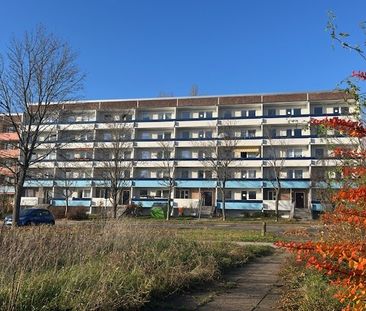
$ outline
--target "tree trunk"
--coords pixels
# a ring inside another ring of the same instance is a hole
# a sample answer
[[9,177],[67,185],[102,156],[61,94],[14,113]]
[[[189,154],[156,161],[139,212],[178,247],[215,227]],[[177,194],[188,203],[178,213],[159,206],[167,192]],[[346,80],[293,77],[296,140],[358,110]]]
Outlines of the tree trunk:
[[68,207],[68,202],[69,198],[67,196],[65,199],[65,212],[64,217],[67,218],[68,210],[69,205]]
[[281,188],[277,188],[276,191],[275,209],[276,221],[277,223],[279,219],[279,203]]
[[18,181],[16,185],[14,200],[12,218],[12,225],[13,227],[17,226],[19,222],[20,208],[21,199],[24,187],[25,175],[23,169],[21,172],[20,170]]
[[117,219],[117,214],[118,200],[117,202],[118,198],[118,194],[119,193],[115,192],[112,195],[112,202],[113,214],[113,218],[116,219]]
[[170,188],[169,190],[168,198],[167,207],[167,212],[166,219],[167,221],[170,220],[170,216],[171,200],[171,194],[172,192]]
[[223,189],[221,189],[222,201],[222,220],[225,221],[226,221],[226,209],[225,211],[226,206],[225,191],[225,185],[223,182]]

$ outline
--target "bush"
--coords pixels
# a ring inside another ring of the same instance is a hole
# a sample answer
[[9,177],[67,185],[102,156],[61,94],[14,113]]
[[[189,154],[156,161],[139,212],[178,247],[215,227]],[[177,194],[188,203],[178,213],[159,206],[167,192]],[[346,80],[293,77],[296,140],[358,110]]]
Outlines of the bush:
[[69,207],[68,210],[68,214],[67,212],[66,218],[70,220],[84,220],[88,219],[87,210],[87,208],[83,207]]

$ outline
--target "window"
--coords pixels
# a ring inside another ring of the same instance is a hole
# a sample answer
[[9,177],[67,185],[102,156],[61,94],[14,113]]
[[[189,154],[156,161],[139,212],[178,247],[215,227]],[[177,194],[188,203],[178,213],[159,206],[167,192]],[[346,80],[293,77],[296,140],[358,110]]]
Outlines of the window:
[[247,191],[241,191],[241,200],[246,201],[247,199]]
[[148,151],[142,151],[141,154],[141,158],[144,159],[149,159],[150,157],[150,152]]
[[294,157],[302,157],[302,149],[294,149]]
[[224,110],[224,114],[223,117],[226,118],[231,118],[232,116],[232,112],[229,110],[225,111]]
[[287,177],[288,179],[292,179],[293,177],[293,170],[288,170],[287,173]]
[[276,116],[276,109],[270,108],[272,109],[268,109],[268,116]]
[[172,113],[165,113],[164,115],[164,119],[169,120],[173,119],[172,118]]
[[190,116],[190,112],[186,111],[183,111],[181,114],[181,118],[184,119],[190,119],[191,115]]
[[287,129],[286,132],[286,137],[291,137],[292,135],[292,130],[291,129]]
[[294,173],[294,178],[298,179],[302,179],[303,177],[303,171],[301,170],[295,170]]
[[144,121],[149,120],[150,120],[150,116],[148,112],[143,112],[142,115],[142,120],[146,120]]
[[314,107],[314,114],[317,115],[322,115],[323,113],[323,107]]
[[25,189],[25,197],[35,197],[36,195],[36,193],[34,189]]
[[148,197],[148,193],[147,189],[140,189],[140,198],[147,198]]
[[254,110],[249,110],[248,113],[248,117],[255,117],[256,113],[256,111]]
[[247,154],[247,158],[256,158],[258,154],[257,152],[248,152]]
[[248,157],[248,153],[246,152],[240,152],[240,158],[247,158]]
[[202,170],[198,170],[198,178],[203,179],[204,177],[204,171]]
[[205,131],[205,137],[208,138],[212,138],[212,131]]
[[144,139],[150,139],[151,135],[150,137],[150,133],[146,132],[144,132],[141,134],[141,138]]
[[182,132],[182,138],[185,139],[189,139],[190,137],[190,132],[189,131],[186,131]]
[[349,107],[341,107],[341,114],[348,115],[349,113]]
[[130,178],[131,174],[130,170],[125,170],[124,172],[123,170],[123,174],[124,178]]
[[334,107],[333,110],[333,114],[339,114],[339,111],[340,113],[339,107]]
[[249,196],[250,201],[251,200],[255,200],[256,198],[256,191],[250,191],[248,192]]
[[100,188],[96,188],[96,197],[99,198],[108,198],[109,196],[109,189]]
[[250,138],[254,138],[256,135],[256,130],[255,129],[253,130],[248,130],[247,133],[247,137]]
[[270,132],[270,138],[275,138],[277,136],[277,132],[276,129],[271,129]]
[[224,195],[226,200],[231,200],[232,196],[232,192],[229,190],[225,190]]
[[291,116],[292,114],[292,109],[288,108],[287,110],[286,108],[286,114],[287,116]]
[[249,170],[248,171],[248,178],[253,178],[251,179],[256,178],[256,170],[252,169],[251,169]]
[[301,109],[300,108],[296,108],[294,109],[293,110],[293,116],[300,116],[301,114]]
[[245,118],[246,116],[247,118],[247,110],[242,110],[241,113],[241,117]]
[[270,190],[266,192],[265,191],[265,196],[266,200],[276,200],[276,195],[275,191],[271,190]]
[[164,133],[158,133],[157,136],[158,141],[159,140],[163,140],[164,138]]
[[210,171],[206,171],[205,173],[206,177],[205,175],[206,179],[212,179],[212,172]]
[[198,137],[200,138],[204,138],[204,130],[203,132],[202,130],[198,132]]
[[203,112],[199,112],[199,119],[203,119],[205,117],[205,113]]
[[176,198],[181,199],[189,199],[190,197],[190,191],[187,189],[177,189],[175,195]]
[[156,190],[155,197],[160,198],[162,197],[162,191],[160,190]]
[[206,112],[206,118],[208,119],[212,118],[213,114],[210,110],[209,112]]
[[300,129],[294,129],[294,137],[301,137],[302,135],[302,130]]
[[242,170],[241,173],[241,177],[242,179],[246,179],[248,176],[248,171],[246,170]]
[[315,157],[318,158],[323,158],[324,156],[324,149],[322,148],[316,148],[315,151]]
[[192,158],[192,155],[190,150],[183,150],[181,153],[182,158],[184,159],[188,159]]
[[110,133],[103,133],[103,140],[112,140],[112,134]]
[[164,132],[164,139],[171,139],[171,133],[169,132]]
[[186,179],[190,178],[189,177],[189,171],[187,170],[182,170],[181,173],[181,178]]
[[198,154],[198,158],[201,159],[202,159],[206,158],[209,154],[209,152],[201,150],[199,150]]

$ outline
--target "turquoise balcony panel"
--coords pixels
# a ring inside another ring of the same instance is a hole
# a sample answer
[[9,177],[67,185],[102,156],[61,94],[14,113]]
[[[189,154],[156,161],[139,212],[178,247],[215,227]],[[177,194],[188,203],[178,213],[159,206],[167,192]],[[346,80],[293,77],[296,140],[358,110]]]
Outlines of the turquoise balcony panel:
[[54,180],[26,180],[24,184],[24,187],[53,187],[54,182],[52,181]]
[[216,186],[216,181],[212,180],[180,180],[176,181],[176,187],[181,188],[215,188]]
[[321,203],[312,203],[311,205],[311,209],[314,211],[323,211],[324,209]]
[[91,187],[92,185],[92,181],[90,180],[59,180],[55,181],[55,186],[60,187]]
[[[232,210],[243,210],[258,211],[262,211],[263,205],[263,204],[264,203],[255,201],[256,202],[244,201],[230,201],[225,203],[225,209]],[[219,210],[220,209],[222,208],[222,204],[221,202],[217,202],[217,206]]]
[[167,202],[168,201],[163,199],[161,200],[146,200],[132,199],[132,202],[135,204],[141,204],[143,208],[152,208],[154,204],[166,204]]
[[322,189],[328,188],[330,187],[334,189],[338,189],[342,187],[342,183],[340,182],[334,181],[329,183],[325,182],[318,181],[320,182],[315,182],[314,187],[317,188],[324,188]]
[[149,188],[149,187],[156,188],[161,188],[166,187],[167,184],[166,181],[162,180],[135,180],[133,183],[134,187]]
[[0,193],[4,194],[15,193],[15,187],[11,186],[0,186]]
[[[90,207],[91,203],[91,200],[68,200],[68,206],[73,207],[77,206]],[[52,205],[55,206],[66,206],[66,200],[62,199],[53,199],[52,201]]]
[[262,188],[263,184],[263,182],[259,180],[240,180],[236,181],[232,180],[226,183],[226,188],[237,189],[243,189],[250,188],[254,189],[258,188]]
[[[302,180],[294,180],[292,181],[288,180],[284,180],[282,181],[281,182],[281,187],[285,189],[305,189],[310,188],[310,181]],[[264,181],[262,185],[266,188],[274,188],[275,184],[275,182],[268,181]]]
[[[97,187],[109,187],[111,186],[111,182],[107,180],[93,180],[93,185]],[[124,180],[126,181],[121,181],[120,185],[122,186],[120,187],[131,187],[132,185],[132,181],[128,180]]]

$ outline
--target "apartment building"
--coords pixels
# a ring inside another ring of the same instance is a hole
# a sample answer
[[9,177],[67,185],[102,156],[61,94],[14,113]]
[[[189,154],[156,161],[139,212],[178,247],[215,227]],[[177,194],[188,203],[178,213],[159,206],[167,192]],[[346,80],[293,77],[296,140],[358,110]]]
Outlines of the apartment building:
[[[30,206],[42,203],[49,203],[56,206],[64,206],[68,200],[68,206],[87,206],[91,210],[110,205],[109,196],[110,187],[105,181],[105,174],[110,168],[108,164],[114,161],[115,133],[124,143],[119,161],[125,163],[123,175],[123,191],[118,203],[122,205],[132,203],[140,204],[147,209],[161,203],[167,203],[168,192],[167,177],[173,180],[172,196],[174,209],[182,209],[187,213],[195,212],[198,207],[209,213],[221,209],[221,198],[215,173],[207,163],[213,157],[213,153],[223,147],[223,142],[228,140],[226,133],[230,131],[230,140],[235,141],[230,152],[231,161],[228,170],[225,195],[226,201],[226,210],[230,213],[273,210],[275,206],[275,186],[274,167],[280,167],[281,192],[280,201],[280,211],[289,212],[294,209],[317,210],[321,209],[320,199],[317,190],[327,167],[337,167],[337,160],[332,158],[329,143],[344,145],[353,143],[350,139],[333,132],[328,133],[328,138],[320,137],[316,131],[308,126],[310,119],[337,116],[344,118],[352,117],[352,108],[345,100],[345,95],[340,92],[318,92],[314,93],[270,94],[223,96],[202,96],[190,97],[92,101],[64,104],[61,118],[49,122],[55,122],[54,132],[47,134],[47,139],[36,152],[41,153],[57,142],[62,142],[62,147],[55,152],[49,154],[39,163],[32,167],[32,177],[27,180],[22,206]],[[70,193],[65,197],[65,189]]]
[[12,124],[9,119],[5,116],[0,116],[0,200],[1,208],[3,212],[7,212],[11,208],[14,196],[15,191],[14,184],[14,169],[16,160],[19,156],[19,150],[18,146],[19,138]]

